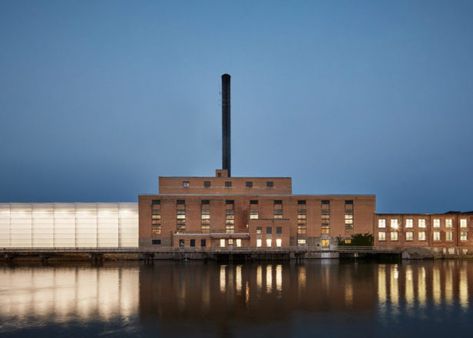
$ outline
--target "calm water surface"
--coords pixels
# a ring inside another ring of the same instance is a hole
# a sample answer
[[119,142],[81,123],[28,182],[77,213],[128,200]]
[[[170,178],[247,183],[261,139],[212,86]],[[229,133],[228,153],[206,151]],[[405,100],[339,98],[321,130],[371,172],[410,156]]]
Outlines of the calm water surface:
[[471,337],[473,333],[473,313],[471,303],[473,291],[473,262],[456,261],[383,264],[360,262],[342,262],[329,260],[300,263],[278,263],[221,265],[216,263],[186,262],[162,262],[151,265],[129,265],[94,267],[0,267],[0,336],[73,337],[96,336],[179,337],[431,337]]

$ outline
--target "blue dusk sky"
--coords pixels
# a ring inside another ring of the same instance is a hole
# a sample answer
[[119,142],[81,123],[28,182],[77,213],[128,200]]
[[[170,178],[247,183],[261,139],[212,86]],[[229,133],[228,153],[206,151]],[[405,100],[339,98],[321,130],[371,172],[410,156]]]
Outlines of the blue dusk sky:
[[294,194],[376,194],[378,212],[441,212],[449,210],[473,210],[473,1],[351,1],[63,1],[0,0],[0,202],[137,201],[137,195],[157,192],[157,176],[212,176],[221,165],[221,73],[232,74],[232,172],[234,176],[292,176]]

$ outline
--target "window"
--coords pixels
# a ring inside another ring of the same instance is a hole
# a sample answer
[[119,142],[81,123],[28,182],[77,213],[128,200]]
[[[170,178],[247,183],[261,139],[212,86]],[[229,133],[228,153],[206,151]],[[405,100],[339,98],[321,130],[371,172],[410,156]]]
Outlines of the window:
[[384,219],[379,219],[378,222],[378,228],[386,228],[386,220]]
[[329,234],[330,232],[330,227],[326,226],[322,227],[321,228],[321,233],[324,234]]
[[233,246],[234,242],[233,239],[228,239],[228,245]]
[[435,228],[439,228],[440,226],[440,219],[436,218],[434,219],[433,220],[433,227]]
[[328,200],[322,200],[321,203],[321,224],[322,228],[331,226],[330,225],[330,201]]
[[220,239],[219,243],[220,241],[220,247],[225,247],[225,239]]
[[421,228],[426,228],[426,220],[424,219],[419,219],[418,222],[418,227]]
[[257,239],[256,242],[256,247],[261,247],[262,245],[262,239]]
[[468,237],[468,233],[465,231],[461,231],[460,234],[460,240],[463,241],[467,241]]
[[241,247],[242,246],[242,242],[241,239],[236,239],[236,245],[237,247]]
[[440,241],[440,231],[434,231],[433,234],[433,240],[436,241]]
[[306,201],[304,200],[298,200],[297,203],[299,206],[304,205],[306,205]]
[[209,233],[210,231],[210,201],[208,200],[202,200],[201,203],[201,231],[204,233]]
[[182,187],[185,188],[189,188],[190,184],[190,182],[188,181],[183,181],[182,183]]
[[248,180],[245,184],[246,187],[248,188],[252,188],[253,186],[253,182],[249,181]]
[[413,237],[413,232],[411,231],[409,231],[405,233],[406,237],[406,241],[412,241],[414,236]]
[[299,200],[298,202],[297,215],[297,234],[302,235],[306,234],[307,226],[307,216],[306,201],[304,200]]
[[235,215],[234,205],[234,201],[232,200],[226,200],[225,203],[225,225],[226,233],[234,233]]
[[398,232],[396,231],[391,231],[390,236],[390,240],[393,241],[397,241],[398,239]]
[[385,241],[386,239],[386,233],[384,232],[378,232],[378,240],[381,241]]
[[447,219],[446,218],[445,223],[446,228],[452,228],[453,224],[453,223],[452,219]]
[[256,234],[262,234],[262,227],[256,227]]
[[421,241],[425,241],[426,239],[426,233],[425,231],[422,231],[418,232],[418,240]]
[[453,232],[451,231],[446,231],[446,241],[452,241],[453,239]]
[[153,200],[152,202],[151,219],[152,217],[151,221],[152,227],[151,225],[152,234],[155,235],[160,235],[162,230],[161,223],[161,209],[160,200]]
[[161,245],[161,239],[153,239],[152,242],[153,245]]
[[272,245],[272,239],[266,239],[266,247],[271,247]]
[[270,234],[268,235],[272,234],[272,227],[266,227],[266,234]]
[[467,219],[460,219],[460,228],[467,228]]
[[299,239],[297,240],[298,246],[305,246],[306,244],[306,239]]
[[283,207],[282,200],[274,200],[273,205],[273,218],[278,219],[282,219],[283,217]]
[[186,229],[186,209],[185,200],[177,200],[176,203],[176,220],[177,232],[184,232]]
[[204,181],[204,188],[210,188],[211,186],[211,181]]
[[259,218],[258,205],[258,201],[256,200],[250,200],[250,219],[257,219]]
[[276,227],[276,234],[281,235],[282,233],[282,227]]
[[279,237],[279,239],[276,239],[276,247],[281,247],[282,245],[282,241]]
[[230,181],[225,181],[225,187],[227,188],[231,188],[232,186],[232,182]]
[[185,246],[185,241],[182,239],[180,239],[179,242],[179,247],[182,248]]
[[190,242],[190,247],[195,247],[195,239],[191,239]]
[[323,239],[322,238],[321,243],[322,248],[329,248],[330,242],[328,239]]
[[405,227],[408,228],[413,228],[413,219],[411,218],[407,218],[409,219],[406,219]]
[[206,247],[206,239],[201,239],[200,244],[201,247]]
[[272,181],[267,181],[266,183],[266,187],[269,188],[273,188],[274,186],[274,182]]
[[398,219],[391,219],[390,222],[390,227],[393,229],[397,229],[399,228],[399,224]]
[[354,221],[354,207],[353,200],[346,200],[345,203],[345,212],[344,216],[345,224],[345,229],[347,230],[351,230],[353,229]]

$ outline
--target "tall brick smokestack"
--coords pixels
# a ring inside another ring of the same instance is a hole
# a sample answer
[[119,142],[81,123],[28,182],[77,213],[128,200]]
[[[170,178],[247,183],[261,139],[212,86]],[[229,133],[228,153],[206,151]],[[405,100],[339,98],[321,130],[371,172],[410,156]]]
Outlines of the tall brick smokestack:
[[229,74],[223,74],[221,78],[222,78],[222,169],[227,170],[229,178],[231,175],[231,78]]

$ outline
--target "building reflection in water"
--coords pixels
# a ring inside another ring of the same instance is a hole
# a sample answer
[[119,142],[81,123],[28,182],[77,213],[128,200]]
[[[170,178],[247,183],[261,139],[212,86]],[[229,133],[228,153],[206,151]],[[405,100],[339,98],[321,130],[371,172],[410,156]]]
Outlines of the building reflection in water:
[[[0,268],[0,322],[21,326],[24,321],[34,318],[40,322],[64,323],[75,320],[107,322],[116,318],[134,318],[165,335],[181,330],[184,336],[191,335],[198,328],[217,331],[224,337],[234,321],[258,324],[271,322],[278,323],[278,331],[289,333],[292,327],[291,320],[295,312],[328,314],[350,314],[371,321],[378,317],[385,321],[391,321],[401,314],[414,316],[424,313],[424,309],[441,309],[448,307],[461,311],[468,310],[473,268],[473,263],[457,261],[433,262],[404,262],[400,264],[373,264],[364,262],[308,261],[304,263],[265,263],[220,265],[215,263],[189,262],[157,262],[153,265],[138,265],[130,267],[72,268]],[[191,324],[182,326],[183,321]]]
[[13,268],[4,267],[0,269],[0,322],[8,318],[8,322],[13,319],[16,325],[20,325],[23,320],[53,321],[62,323],[72,320],[98,320],[107,321],[114,317],[127,318],[137,314],[139,295],[139,267],[121,268],[90,268],[86,267],[64,268],[55,267]]

